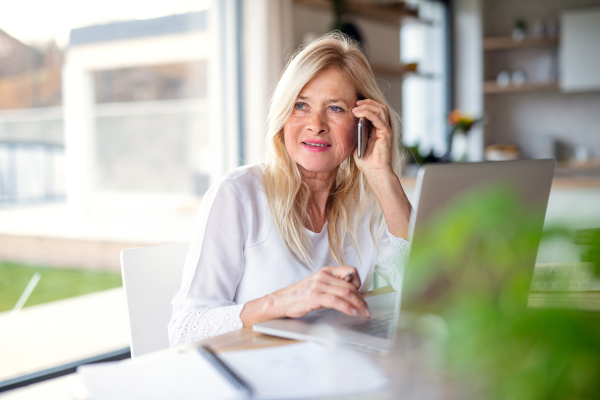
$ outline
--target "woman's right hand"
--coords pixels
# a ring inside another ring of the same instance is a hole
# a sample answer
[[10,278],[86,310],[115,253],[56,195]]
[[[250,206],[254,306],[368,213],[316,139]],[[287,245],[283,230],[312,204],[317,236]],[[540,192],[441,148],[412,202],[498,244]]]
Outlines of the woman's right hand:
[[[325,267],[308,277],[298,282],[264,297],[246,303],[240,315],[242,321],[246,326],[273,319],[285,317],[296,318],[301,317],[314,310],[324,307],[335,309],[350,316],[360,315],[365,319],[370,318],[370,312],[366,303],[358,291],[360,287],[360,279],[354,267],[342,266],[344,267]],[[344,279],[352,273],[352,277],[348,282]]]

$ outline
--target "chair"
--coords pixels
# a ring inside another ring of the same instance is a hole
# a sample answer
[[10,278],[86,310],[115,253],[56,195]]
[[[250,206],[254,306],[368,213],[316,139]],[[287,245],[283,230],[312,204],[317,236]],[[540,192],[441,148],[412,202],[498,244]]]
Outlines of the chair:
[[167,326],[170,320],[172,311],[171,300],[180,288],[185,260],[189,247],[189,243],[171,244],[122,250],[120,254],[123,284],[126,295],[131,334],[130,345],[132,358],[169,347]]

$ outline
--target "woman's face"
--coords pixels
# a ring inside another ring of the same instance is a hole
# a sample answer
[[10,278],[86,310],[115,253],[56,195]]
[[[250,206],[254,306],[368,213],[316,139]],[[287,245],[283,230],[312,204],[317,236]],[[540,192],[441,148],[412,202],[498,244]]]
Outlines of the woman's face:
[[284,126],[284,138],[286,149],[294,161],[304,170],[312,172],[333,172],[350,155],[356,146],[357,140],[357,120],[351,111],[356,105],[356,91],[352,83],[337,68],[330,68],[321,72],[305,85],[298,96],[292,113]]

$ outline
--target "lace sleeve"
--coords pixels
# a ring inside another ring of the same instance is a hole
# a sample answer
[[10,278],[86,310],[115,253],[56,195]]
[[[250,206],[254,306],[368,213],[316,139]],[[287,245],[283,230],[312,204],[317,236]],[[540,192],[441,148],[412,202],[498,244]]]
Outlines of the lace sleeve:
[[375,270],[377,273],[390,282],[390,283],[396,291],[400,291],[402,285],[403,271],[409,255],[410,249],[410,243],[404,239],[395,237],[386,229],[386,233],[389,239],[390,246],[389,251],[382,255],[377,264]]
[[172,334],[170,340],[170,346],[173,347],[198,341],[243,328],[243,324],[239,316],[245,304],[237,305],[196,309],[192,309],[183,315],[180,319],[171,321],[170,325],[175,325],[170,327]]

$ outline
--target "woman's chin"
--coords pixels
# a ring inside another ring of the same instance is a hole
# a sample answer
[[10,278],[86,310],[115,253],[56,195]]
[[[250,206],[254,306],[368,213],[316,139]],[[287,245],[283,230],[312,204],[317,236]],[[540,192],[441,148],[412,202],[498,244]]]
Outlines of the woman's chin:
[[336,172],[339,166],[334,164],[316,163],[297,163],[304,171],[314,173],[332,173]]

